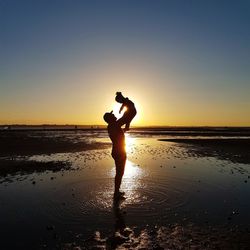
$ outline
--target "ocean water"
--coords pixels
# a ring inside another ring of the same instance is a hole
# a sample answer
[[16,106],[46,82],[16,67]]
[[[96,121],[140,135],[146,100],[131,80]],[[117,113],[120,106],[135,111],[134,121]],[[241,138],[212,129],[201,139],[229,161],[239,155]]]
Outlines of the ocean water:
[[[167,136],[163,135],[138,132],[126,135],[126,146],[128,158],[121,188],[125,193],[125,198],[119,206],[119,219],[114,209],[113,195],[115,168],[113,160],[110,155],[111,147],[74,152],[28,155],[26,159],[34,161],[44,162],[57,161],[68,162],[71,166],[69,170],[36,172],[28,174],[17,173],[6,181],[3,176],[0,186],[0,225],[1,243],[4,249],[19,248],[34,249],[45,248],[52,249],[62,242],[71,242],[77,238],[88,239],[98,230],[104,237],[109,235],[116,230],[117,219],[121,220],[127,227],[140,231],[145,228],[158,227],[175,224],[187,225],[192,223],[201,227],[216,226],[229,228],[235,226],[244,229],[248,228],[250,221],[250,178],[250,165],[231,162],[230,160],[217,157],[195,155],[186,147],[177,143],[157,140]],[[43,132],[49,137],[62,136],[68,140],[107,143],[109,139],[105,131],[84,132]],[[39,134],[32,134],[32,136],[42,136]]]

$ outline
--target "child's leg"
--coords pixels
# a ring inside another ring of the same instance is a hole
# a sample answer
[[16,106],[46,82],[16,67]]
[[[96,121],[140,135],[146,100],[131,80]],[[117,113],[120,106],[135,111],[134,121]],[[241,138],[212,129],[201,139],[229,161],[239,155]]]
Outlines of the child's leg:
[[130,110],[128,110],[124,113],[123,117],[119,119],[119,120],[121,124],[125,124],[125,126],[124,131],[128,131],[130,128],[130,124],[133,118],[135,117],[136,113],[137,112],[130,112]]
[[125,127],[125,131],[128,131],[130,128],[130,122],[128,123],[126,123]]
[[132,121],[136,114],[136,111],[134,112],[135,111],[128,113],[127,122],[125,128],[127,130],[129,130],[131,121]]
[[124,112],[123,116],[119,119],[119,123],[123,125],[129,123],[130,123],[130,117],[128,112],[126,112],[128,111]]
[[126,116],[122,115],[124,116],[119,119],[119,123],[123,126],[125,124],[127,124],[128,120]]

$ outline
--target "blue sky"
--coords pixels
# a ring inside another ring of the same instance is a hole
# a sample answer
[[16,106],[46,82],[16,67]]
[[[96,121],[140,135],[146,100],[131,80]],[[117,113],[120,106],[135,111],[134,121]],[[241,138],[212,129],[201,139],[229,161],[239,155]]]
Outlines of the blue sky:
[[139,103],[140,110],[137,124],[155,125],[250,125],[250,72],[250,1],[244,1],[39,1],[10,1],[0,1],[0,123],[76,123],[83,124],[102,123],[102,113],[113,105],[115,91],[120,90]]

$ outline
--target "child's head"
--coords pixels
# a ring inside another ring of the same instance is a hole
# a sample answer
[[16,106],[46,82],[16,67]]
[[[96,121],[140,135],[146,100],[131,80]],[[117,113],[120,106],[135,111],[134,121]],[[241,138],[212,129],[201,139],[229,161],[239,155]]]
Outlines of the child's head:
[[121,92],[116,92],[116,95],[115,100],[120,103],[123,103],[125,98],[124,97]]

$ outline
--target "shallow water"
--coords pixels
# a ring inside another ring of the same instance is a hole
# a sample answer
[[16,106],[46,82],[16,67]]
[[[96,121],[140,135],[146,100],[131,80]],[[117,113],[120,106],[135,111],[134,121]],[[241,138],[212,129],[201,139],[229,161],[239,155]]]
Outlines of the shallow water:
[[[238,164],[212,157],[199,157],[192,154],[184,147],[180,147],[177,143],[159,141],[154,137],[139,137],[126,135],[128,158],[121,189],[125,192],[126,199],[121,203],[121,215],[127,226],[139,230],[147,227],[164,226],[175,223],[187,224],[192,223],[199,225],[216,225],[228,227],[235,226],[242,228],[248,227],[250,223],[250,193],[249,164]],[[101,149],[72,153],[62,153],[30,156],[29,160],[44,161],[68,161],[72,166],[71,170],[63,170],[55,173],[50,171],[26,175],[22,180],[15,180],[11,182],[4,182],[0,184],[0,219],[2,242],[3,246],[15,247],[38,248],[45,244],[49,248],[55,247],[58,242],[66,242],[71,241],[80,234],[82,238],[87,239],[97,231],[101,231],[104,235],[108,235],[114,231],[117,218],[113,208],[113,183],[115,171],[113,160],[110,155],[110,149]],[[91,136],[91,140],[107,142],[108,138],[102,135]],[[86,138],[81,133],[79,139]],[[67,135],[70,140],[73,136]]]

